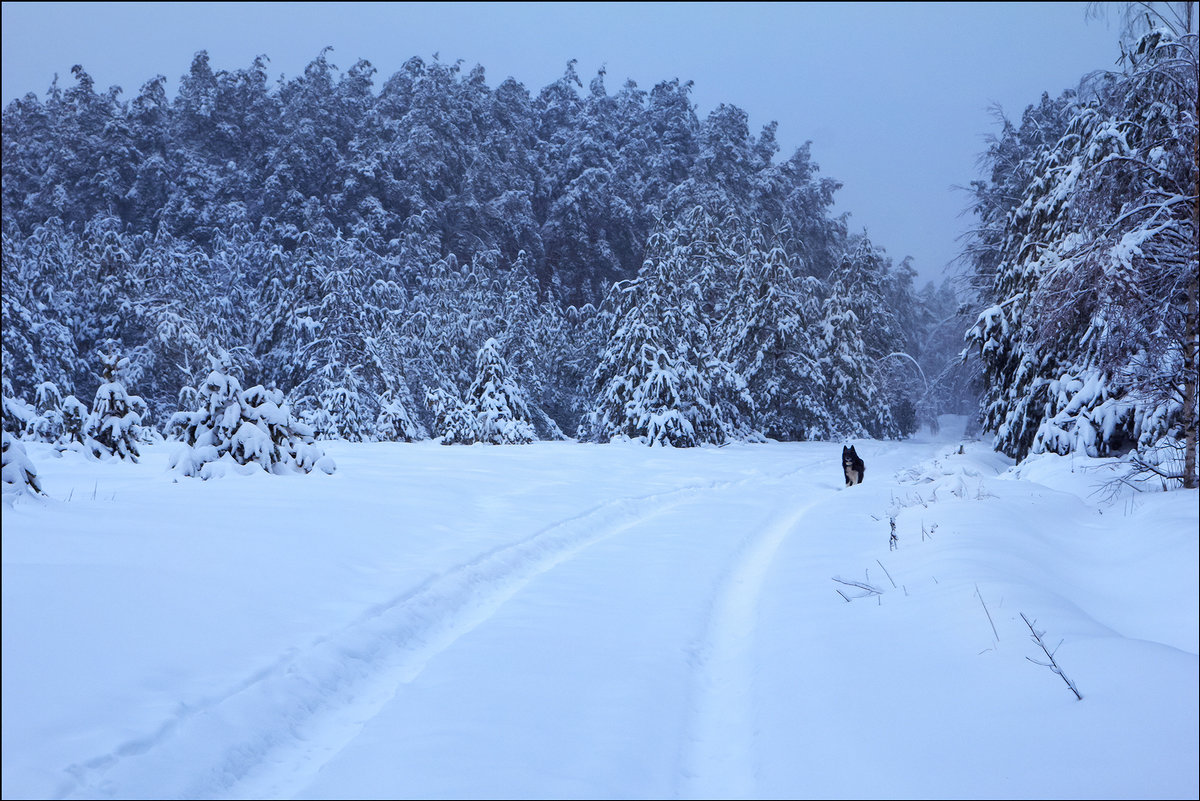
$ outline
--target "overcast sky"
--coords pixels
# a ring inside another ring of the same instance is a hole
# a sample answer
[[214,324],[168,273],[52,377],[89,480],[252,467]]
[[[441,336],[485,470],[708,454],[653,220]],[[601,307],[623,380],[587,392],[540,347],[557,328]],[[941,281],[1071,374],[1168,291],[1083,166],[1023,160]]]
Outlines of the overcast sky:
[[3,2],[2,92],[4,105],[31,91],[43,97],[56,72],[63,87],[72,85],[71,65],[84,65],[100,89],[120,85],[130,100],[153,75],[164,74],[172,97],[196,50],[207,49],[214,70],[247,68],[257,54],[269,55],[271,74],[295,77],[327,44],[334,48],[328,59],[344,71],[362,57],[377,67],[376,89],[412,55],[484,66],[490,87],[512,76],[534,93],[561,76],[568,60],[575,57],[584,85],[603,65],[610,93],[632,78],[643,90],[675,77],[694,81],[693,98],[702,117],[723,101],[747,110],[753,131],[775,119],[784,157],[808,139],[823,174],[843,182],[836,210],[851,212],[851,230],[865,230],[898,261],[911,254],[922,280],[938,279],[959,250],[967,195],[951,188],[974,179],[985,135],[997,129],[988,107],[998,104],[1014,119],[1045,90],[1054,96],[1092,70],[1114,67],[1118,53],[1118,12],[1107,21],[1087,20],[1085,3],[89,3]]

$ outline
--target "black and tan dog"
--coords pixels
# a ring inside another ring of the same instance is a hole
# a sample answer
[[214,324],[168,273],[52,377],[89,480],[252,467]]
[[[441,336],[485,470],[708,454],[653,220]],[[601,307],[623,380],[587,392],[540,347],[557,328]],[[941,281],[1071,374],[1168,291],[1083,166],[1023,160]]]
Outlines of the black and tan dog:
[[862,483],[865,471],[865,465],[863,461],[857,454],[853,446],[847,447],[843,446],[842,462],[845,476],[846,486],[850,486]]

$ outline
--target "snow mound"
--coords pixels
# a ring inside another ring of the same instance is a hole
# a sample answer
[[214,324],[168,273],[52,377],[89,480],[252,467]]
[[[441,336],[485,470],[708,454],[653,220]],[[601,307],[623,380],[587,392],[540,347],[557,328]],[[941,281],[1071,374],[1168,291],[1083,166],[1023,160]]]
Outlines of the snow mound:
[[894,478],[902,485],[912,485],[919,488],[912,497],[896,503],[900,507],[952,498],[977,500],[990,495],[985,486],[985,480],[995,478],[1001,471],[999,461],[1005,459],[1001,455],[982,451],[977,447],[963,445],[942,455],[915,464],[896,473]]

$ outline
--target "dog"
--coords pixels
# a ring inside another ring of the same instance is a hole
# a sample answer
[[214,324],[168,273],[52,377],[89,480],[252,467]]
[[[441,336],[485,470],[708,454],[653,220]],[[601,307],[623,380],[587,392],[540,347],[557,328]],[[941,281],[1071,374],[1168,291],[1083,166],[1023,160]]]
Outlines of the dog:
[[846,484],[847,487],[857,484],[861,484],[865,473],[865,465],[862,459],[858,455],[853,446],[848,447],[843,446],[842,461]]

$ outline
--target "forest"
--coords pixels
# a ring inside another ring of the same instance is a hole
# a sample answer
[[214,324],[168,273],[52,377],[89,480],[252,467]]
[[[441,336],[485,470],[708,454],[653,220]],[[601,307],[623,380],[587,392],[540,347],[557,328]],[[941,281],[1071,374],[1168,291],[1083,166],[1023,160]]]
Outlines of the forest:
[[319,439],[516,443],[563,437],[602,442],[619,437],[678,447],[737,441],[902,438],[945,413],[974,414],[1004,453],[1130,454],[1140,474],[1194,487],[1197,407],[1197,42],[1193,3],[1183,3],[1127,20],[1121,70],[1083,76],[1078,87],[1030,106],[1017,122],[1002,118],[969,195],[974,227],[956,279],[917,288],[914,268],[832,211],[840,182],[822,175],[808,144],[783,157],[773,123],[753,133],[744,110],[724,103],[700,119],[686,80],[609,90],[603,69],[585,83],[571,61],[559,80],[533,93],[513,78],[489,87],[483,67],[414,58],[377,87],[375,69],[364,59],[342,72],[323,50],[298,77],[271,82],[265,55],[241,70],[214,70],[205,51],[197,53],[174,98],[157,75],[127,101],[119,87],[99,91],[83,66],[73,68],[70,86],[18,99],[3,110],[3,418],[6,441],[24,438],[135,458],[139,439],[172,436],[215,456],[313,467]]

